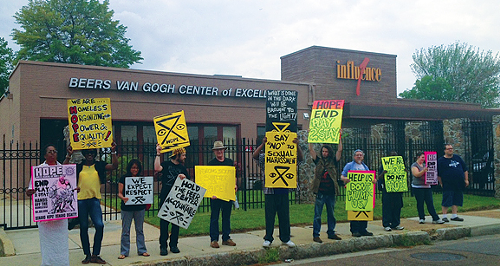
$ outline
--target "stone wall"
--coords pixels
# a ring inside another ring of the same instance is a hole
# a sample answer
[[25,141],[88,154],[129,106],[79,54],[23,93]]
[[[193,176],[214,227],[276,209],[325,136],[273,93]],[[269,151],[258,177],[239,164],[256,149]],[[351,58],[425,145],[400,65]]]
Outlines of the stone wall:
[[[466,144],[469,138],[465,136],[471,135],[463,133],[463,123],[467,122],[468,119],[464,118],[457,119],[443,120],[443,133],[444,143],[452,145],[454,149],[454,153],[461,156],[465,155],[465,142]],[[440,154],[442,155],[444,151],[444,147],[442,147],[441,150],[438,150],[438,155]]]
[[495,172],[494,170],[495,184],[495,198],[500,198],[500,159],[499,161],[500,155],[500,115],[495,115],[497,116],[493,116],[492,122],[494,131],[494,164]]

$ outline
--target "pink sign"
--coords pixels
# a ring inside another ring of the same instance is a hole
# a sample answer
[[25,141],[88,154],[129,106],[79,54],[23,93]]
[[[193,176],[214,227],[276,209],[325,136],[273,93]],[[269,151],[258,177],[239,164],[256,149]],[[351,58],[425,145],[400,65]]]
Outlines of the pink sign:
[[35,191],[32,197],[33,211],[33,219],[35,222],[55,220],[66,219],[78,217],[77,193],[74,189],[76,188],[76,167],[73,163],[69,165],[47,165],[33,166],[31,170],[32,176],[32,187]]
[[433,185],[437,185],[438,183],[437,162],[437,153],[435,152],[424,152],[425,161],[425,165],[428,169],[428,170],[425,174],[425,184]]

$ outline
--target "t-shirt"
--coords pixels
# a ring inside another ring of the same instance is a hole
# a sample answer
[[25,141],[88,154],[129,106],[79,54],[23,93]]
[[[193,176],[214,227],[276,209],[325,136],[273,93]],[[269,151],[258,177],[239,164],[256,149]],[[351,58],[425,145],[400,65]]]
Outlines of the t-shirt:
[[[146,206],[145,204],[137,205],[125,205],[125,203],[122,199],[121,204],[121,210],[124,211],[137,211],[142,210],[146,208]],[[125,197],[126,193],[126,189],[125,182],[126,176],[122,176],[118,182],[124,185],[122,193]],[[130,201],[130,198],[129,199]]]
[[212,160],[208,162],[208,165],[213,166],[234,166],[234,162],[233,160],[228,158],[224,158],[224,161],[220,162],[222,161],[217,160],[217,158],[213,158]]
[[[425,184],[425,179],[424,181],[425,176],[417,177],[413,176],[413,173],[412,175],[412,187],[417,188],[431,188],[430,184]],[[420,171],[422,171],[424,167],[422,167],[416,162],[411,165],[411,168],[415,167]]]
[[161,178],[162,186],[161,192],[160,195],[161,202],[163,202],[168,194],[172,188],[179,174],[183,174],[187,177],[186,178],[190,179],[188,172],[184,165],[180,164],[175,164],[170,160],[160,163],[163,168],[161,172],[162,174]]
[[441,179],[443,186],[443,190],[461,190],[465,188],[465,176],[464,172],[468,170],[467,166],[460,156],[453,154],[452,158],[440,157],[438,160],[438,175]]
[[79,172],[78,185],[80,191],[77,195],[78,200],[82,200],[94,198],[101,199],[100,186],[101,184],[98,173],[95,167],[95,164],[89,166],[85,165],[82,166],[82,170]]
[[[335,184],[331,177],[330,173],[328,173],[327,169],[323,169],[323,172],[321,176],[320,183],[318,191],[319,191],[323,194],[334,195],[335,193]],[[314,162],[317,166],[315,167],[318,167],[318,162],[321,160],[325,160],[317,155],[315,160],[313,160]],[[336,165],[335,162],[332,162],[333,165]]]

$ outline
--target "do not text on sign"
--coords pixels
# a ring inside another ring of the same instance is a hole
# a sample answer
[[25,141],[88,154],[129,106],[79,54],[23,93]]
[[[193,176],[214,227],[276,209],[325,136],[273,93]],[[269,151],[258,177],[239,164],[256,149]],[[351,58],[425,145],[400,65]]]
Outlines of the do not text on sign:
[[425,161],[425,165],[428,169],[428,170],[425,174],[425,184],[433,185],[437,185],[438,183],[437,162],[437,152],[433,151],[431,152],[424,152]]
[[383,157],[382,159],[383,169],[388,172],[384,176],[385,187],[387,192],[404,192],[408,191],[407,178],[407,174],[405,168],[404,162],[402,156],[390,156],[388,157]]
[[350,181],[346,186],[346,210],[355,211],[372,211],[374,206],[375,200],[374,191],[375,193],[375,184],[372,183],[375,178],[375,171],[348,171],[348,177]]
[[71,147],[76,150],[86,149],[105,148],[111,147],[113,141],[112,130],[112,122],[110,100],[109,98],[91,98],[87,99],[72,99],[67,101],[70,136]]
[[215,196],[219,199],[227,201],[235,201],[236,197],[235,195],[236,177],[236,170],[234,166],[203,166],[195,165],[195,172],[196,184],[206,189],[205,197],[212,198],[210,197]]
[[266,132],[266,137],[267,139],[265,151],[265,186],[271,188],[297,188],[297,145],[292,141],[297,137],[297,133],[285,131],[278,132],[274,131],[272,132]]
[[157,140],[162,148],[161,152],[164,153],[178,148],[185,147],[189,146],[190,144],[184,112],[183,110],[178,112],[170,114],[154,117],[154,124]]
[[308,142],[311,143],[333,143],[338,144],[340,139],[340,132],[343,112],[344,100],[320,100],[318,101],[314,101],[310,119]]

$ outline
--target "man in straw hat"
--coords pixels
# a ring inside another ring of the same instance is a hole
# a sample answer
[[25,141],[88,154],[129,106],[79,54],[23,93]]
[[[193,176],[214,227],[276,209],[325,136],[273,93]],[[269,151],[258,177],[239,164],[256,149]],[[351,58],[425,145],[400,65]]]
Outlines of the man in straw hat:
[[[156,149],[157,151],[154,166],[156,172],[161,172],[161,184],[162,184],[160,196],[160,201],[162,205],[173,186],[177,178],[183,179],[188,178],[189,180],[189,175],[184,165],[186,157],[186,150],[183,148],[174,149],[169,159],[171,160],[160,162],[160,158],[162,147],[157,143]],[[164,256],[168,254],[167,243],[169,237],[168,232],[168,228],[169,222],[160,218],[160,236],[159,240],[160,246],[160,255]],[[170,241],[169,245],[171,252],[176,253],[180,252],[177,246],[178,242],[179,229],[179,225],[172,224],[171,228]]]
[[[230,237],[230,218],[233,202],[234,201],[226,201],[219,199],[214,195],[211,199],[211,207],[210,230],[210,235],[211,241],[210,246],[213,248],[219,248],[218,240],[219,240],[219,214],[222,210],[222,245],[235,246],[237,245]],[[228,158],[225,158],[224,153],[226,149],[222,141],[215,141],[212,149],[216,157],[210,161],[207,165],[216,166],[234,166],[234,161]],[[234,189],[237,190],[237,184]]]

